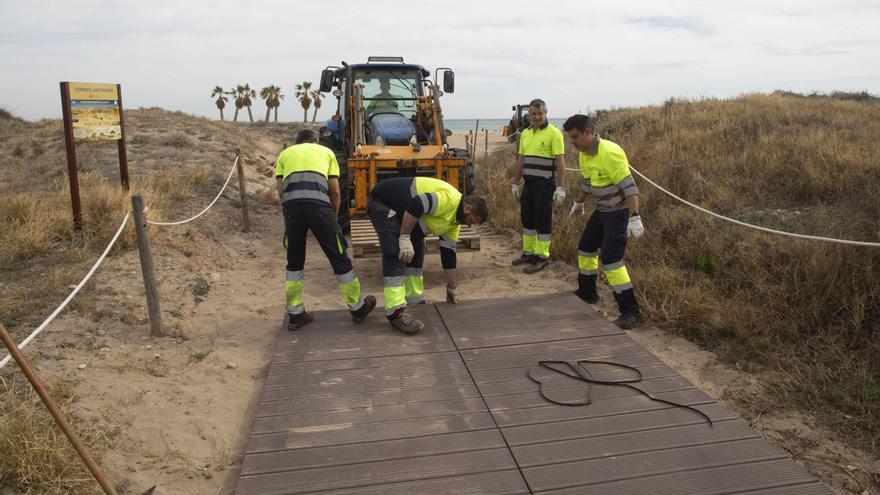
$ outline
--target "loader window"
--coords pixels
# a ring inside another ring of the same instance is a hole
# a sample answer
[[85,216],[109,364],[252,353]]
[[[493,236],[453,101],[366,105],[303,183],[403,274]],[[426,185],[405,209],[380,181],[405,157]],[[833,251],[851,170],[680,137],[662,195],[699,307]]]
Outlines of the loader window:
[[408,118],[413,118],[416,114],[417,92],[420,79],[417,71],[404,71],[373,70],[355,72],[355,83],[363,85],[364,104],[368,117],[374,114],[387,113],[399,113]]

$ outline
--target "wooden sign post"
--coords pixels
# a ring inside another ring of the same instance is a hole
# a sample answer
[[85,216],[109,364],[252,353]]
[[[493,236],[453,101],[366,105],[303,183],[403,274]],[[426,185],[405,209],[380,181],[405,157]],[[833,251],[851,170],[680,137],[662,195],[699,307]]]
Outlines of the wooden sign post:
[[117,140],[121,183],[125,190],[129,190],[129,181],[123,119],[123,110],[120,84],[60,82],[63,120],[74,225],[78,230],[82,225],[82,216],[79,192],[78,173],[76,154],[76,142]]

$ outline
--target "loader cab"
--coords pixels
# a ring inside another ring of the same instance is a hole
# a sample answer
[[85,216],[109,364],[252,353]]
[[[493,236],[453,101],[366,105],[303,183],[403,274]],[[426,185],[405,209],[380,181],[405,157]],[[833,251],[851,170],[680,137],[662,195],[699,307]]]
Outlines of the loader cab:
[[[407,145],[414,142],[427,144],[433,137],[432,129],[423,122],[418,126],[419,99],[427,94],[430,72],[420,65],[402,63],[402,57],[371,57],[369,63],[348,65],[341,67],[329,67],[322,72],[321,92],[331,91],[337,99],[337,111],[327,122],[322,137],[322,143],[342,152],[347,152],[349,125],[348,121],[354,113],[348,107],[351,101],[349,94],[357,84],[360,88],[363,100],[366,145]],[[452,72],[443,74],[445,88],[451,88]]]

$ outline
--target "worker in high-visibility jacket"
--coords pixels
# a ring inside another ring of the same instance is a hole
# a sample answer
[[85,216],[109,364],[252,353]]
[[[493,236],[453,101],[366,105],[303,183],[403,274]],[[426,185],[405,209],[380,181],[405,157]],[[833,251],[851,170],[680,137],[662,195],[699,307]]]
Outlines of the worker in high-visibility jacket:
[[407,334],[415,334],[423,328],[423,322],[414,318],[405,311],[407,305],[424,303],[424,285],[422,271],[425,247],[425,235],[432,234],[438,236],[441,259],[447,284],[447,302],[457,303],[456,247],[461,225],[480,224],[488,219],[488,206],[484,199],[474,196],[464,196],[455,188],[442,180],[426,177],[401,177],[382,180],[371,191],[367,209],[369,218],[377,233],[381,247],[385,305],[385,313],[393,327]]
[[362,297],[360,282],[353,269],[352,263],[346,252],[347,243],[336,219],[340,206],[339,166],[333,151],[319,144],[317,134],[311,130],[303,130],[296,135],[296,144],[285,149],[279,155],[275,171],[285,224],[285,244],[287,251],[287,267],[285,287],[286,305],[289,316],[288,329],[296,330],[313,321],[313,316],[305,310],[302,298],[307,235],[310,230],[324,252],[336,276],[342,296],[356,322],[362,322],[377,304],[374,296]]
[[[528,113],[531,125],[521,132],[512,181],[512,191],[514,198],[520,202],[523,231],[522,238],[523,254],[512,261],[512,265],[527,265],[522,269],[526,273],[535,273],[545,268],[549,262],[553,205],[562,203],[566,197],[564,156],[564,139],[561,131],[547,121],[547,108],[544,100],[536,99],[529,102]],[[524,186],[519,184],[521,177],[524,181]]]
[[586,115],[574,115],[565,121],[563,128],[573,146],[579,150],[579,166],[581,174],[581,182],[570,215],[584,214],[584,201],[590,192],[595,198],[595,208],[587,221],[578,245],[578,288],[574,293],[588,303],[595,304],[600,300],[595,286],[599,270],[603,271],[606,279],[612,290],[620,311],[620,317],[614,322],[620,327],[626,329],[632,328],[641,323],[642,317],[630,277],[623,261],[628,235],[636,239],[645,232],[639,212],[638,189],[630,171],[626,155],[620,146],[606,139],[602,139],[595,133],[592,121]]

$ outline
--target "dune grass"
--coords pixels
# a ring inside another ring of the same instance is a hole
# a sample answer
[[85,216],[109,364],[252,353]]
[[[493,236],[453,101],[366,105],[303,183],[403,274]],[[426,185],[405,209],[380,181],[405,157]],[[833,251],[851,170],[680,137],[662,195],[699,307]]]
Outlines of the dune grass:
[[[647,235],[629,245],[626,259],[643,307],[650,318],[741,365],[774,370],[781,379],[774,382],[772,394],[815,412],[858,445],[876,454],[880,447],[880,249],[830,244],[773,236],[715,220],[673,200],[637,177]],[[681,197],[712,210],[740,220],[797,233],[880,242],[880,121],[880,101],[863,98],[806,98],[791,94],[749,95],[730,100],[670,100],[660,106],[600,112],[600,135],[622,145],[634,167]],[[481,190],[492,204],[493,222],[502,227],[519,228],[518,208],[511,199],[508,176],[514,153],[511,147],[491,156],[480,169]],[[555,211],[552,256],[576,265],[576,245],[585,219],[567,217],[570,201]],[[567,166],[577,167],[576,153],[568,149]],[[577,172],[569,172],[568,183],[574,185]]]
[[[37,395],[24,379],[10,374],[0,377],[0,486],[10,484],[16,487],[16,493],[26,494],[57,495],[74,493],[79,494],[95,494],[102,493],[94,479]],[[90,453],[99,452],[111,445],[117,433],[93,422],[75,420],[72,414],[75,384],[71,380],[59,379],[47,387],[48,392],[72,425]]]

